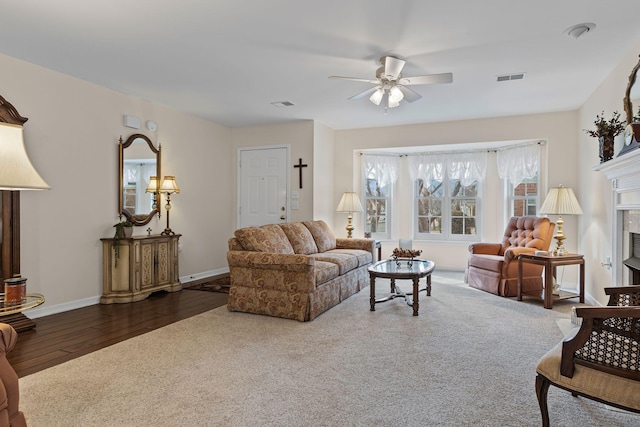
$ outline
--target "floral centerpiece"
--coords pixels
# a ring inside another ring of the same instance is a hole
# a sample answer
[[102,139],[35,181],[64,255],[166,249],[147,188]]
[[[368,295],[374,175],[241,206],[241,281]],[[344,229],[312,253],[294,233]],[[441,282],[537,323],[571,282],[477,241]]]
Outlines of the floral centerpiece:
[[625,130],[625,121],[620,121],[620,114],[618,111],[614,111],[612,117],[608,122],[604,117],[604,110],[601,115],[597,115],[594,122],[595,130],[585,129],[584,130],[588,135],[597,138],[599,142],[599,154],[601,162],[602,163],[612,159],[614,150],[614,138]]
[[395,248],[392,253],[392,257],[396,263],[397,267],[400,267],[400,259],[405,258],[403,259],[408,259],[407,263],[410,268],[413,263],[413,259],[421,254],[422,250],[403,249],[399,248]]

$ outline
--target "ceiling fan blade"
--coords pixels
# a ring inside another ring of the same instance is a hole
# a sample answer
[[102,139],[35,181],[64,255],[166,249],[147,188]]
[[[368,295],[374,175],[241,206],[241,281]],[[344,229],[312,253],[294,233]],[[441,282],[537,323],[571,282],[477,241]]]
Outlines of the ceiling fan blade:
[[408,102],[413,102],[421,98],[422,98],[422,96],[414,91],[408,88],[401,85],[397,85],[398,89],[402,92],[404,97],[403,99]]
[[391,56],[385,56],[384,59],[384,77],[390,80],[394,80],[398,78],[405,64],[404,60]]
[[443,73],[441,74],[434,74],[421,76],[409,77],[403,77],[398,83],[406,86],[411,85],[436,84],[448,83],[452,83],[453,79],[452,73]]
[[374,80],[362,78],[349,77],[337,76],[330,76],[327,78],[331,79],[346,80],[352,81],[365,82],[375,84],[379,83],[379,81],[378,80]]
[[352,100],[358,100],[363,98],[368,97],[371,95],[381,87],[377,86],[355,95],[347,99]]

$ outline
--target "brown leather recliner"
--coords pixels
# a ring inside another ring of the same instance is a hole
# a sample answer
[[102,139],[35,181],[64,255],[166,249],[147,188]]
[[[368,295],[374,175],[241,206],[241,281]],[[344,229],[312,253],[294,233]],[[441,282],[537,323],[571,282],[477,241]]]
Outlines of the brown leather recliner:
[[[533,253],[537,250],[547,251],[551,243],[555,226],[548,218],[541,218],[533,216],[525,216],[521,217],[512,217],[509,221],[505,230],[502,243],[475,243],[470,245],[466,277],[468,285],[500,296],[516,296],[518,280],[518,255],[525,253]],[[542,266],[528,263],[523,265],[523,275],[522,292],[543,290]]]
[[17,340],[17,333],[12,326],[4,323],[0,323],[0,427],[10,426],[13,427],[27,427],[24,415],[19,409],[19,380],[15,371],[6,358],[6,354],[13,349]]

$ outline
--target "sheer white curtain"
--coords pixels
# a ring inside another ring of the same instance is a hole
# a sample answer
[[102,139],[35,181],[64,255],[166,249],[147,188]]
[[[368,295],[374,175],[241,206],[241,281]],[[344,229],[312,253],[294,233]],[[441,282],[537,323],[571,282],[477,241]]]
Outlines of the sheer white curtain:
[[427,186],[434,180],[443,181],[445,171],[450,179],[460,180],[462,185],[467,186],[471,184],[475,181],[482,182],[485,178],[486,174],[487,152],[453,152],[444,154],[440,153],[436,154],[422,154],[409,157],[409,171],[411,180],[422,179]]
[[524,179],[536,177],[539,166],[540,143],[531,144],[513,147],[502,148],[497,151],[497,164],[499,177],[502,179],[508,179],[511,184],[515,187],[519,185]]
[[372,155],[362,154],[362,165],[364,176],[368,179],[375,179],[380,187],[384,187],[397,181],[399,165],[399,156],[394,156]]
[[442,181],[444,178],[446,160],[446,156],[442,154],[421,154],[419,155],[409,156],[409,172],[412,182],[420,178],[428,186],[433,180]]
[[466,152],[450,153],[448,156],[447,168],[449,178],[453,180],[459,180],[463,186],[469,186],[475,181],[481,182],[486,178],[487,151],[483,151],[481,152]]

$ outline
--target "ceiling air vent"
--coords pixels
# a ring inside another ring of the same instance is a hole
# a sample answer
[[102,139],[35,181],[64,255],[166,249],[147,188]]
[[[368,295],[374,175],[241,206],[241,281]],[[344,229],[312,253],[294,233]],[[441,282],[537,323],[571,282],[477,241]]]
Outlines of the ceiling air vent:
[[271,106],[272,105],[279,108],[294,106],[295,105],[291,102],[287,101],[279,101],[277,102],[271,102]]
[[513,74],[501,75],[497,76],[497,82],[500,82],[514,80],[521,80],[525,78],[526,73],[515,73]]

